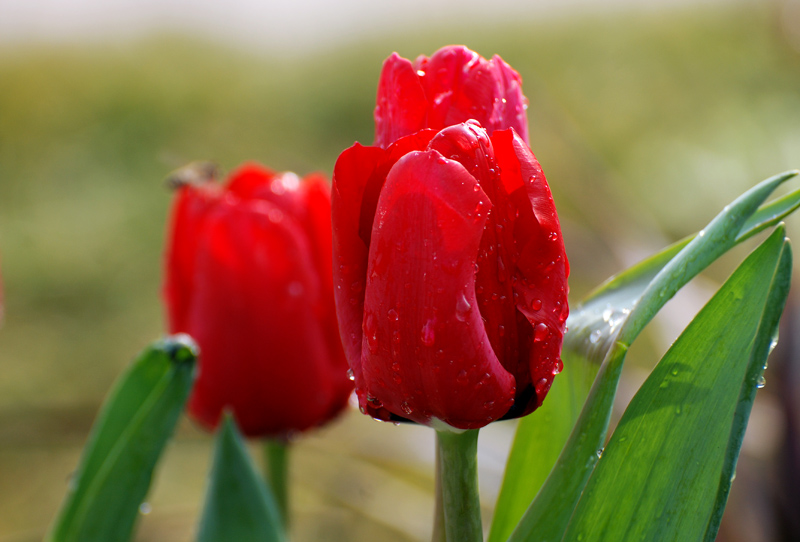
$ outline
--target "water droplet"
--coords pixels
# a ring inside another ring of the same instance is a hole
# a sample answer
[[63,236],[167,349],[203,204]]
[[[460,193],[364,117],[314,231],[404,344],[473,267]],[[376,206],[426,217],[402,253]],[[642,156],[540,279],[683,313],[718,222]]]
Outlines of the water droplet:
[[556,359],[553,370],[553,375],[559,374],[559,373],[563,371],[563,361],[560,359]]
[[548,236],[548,239],[551,241],[555,241],[558,239],[558,235],[557,232],[550,232]]
[[548,335],[549,331],[547,325],[543,323],[540,323],[535,326],[534,331],[534,342],[540,342],[546,339]]
[[503,325],[499,325],[498,328],[498,333],[500,337],[506,336],[505,335],[505,328]]
[[772,352],[776,347],[778,343],[778,338],[776,337],[774,337],[771,342],[769,348],[768,355],[772,353]]
[[150,514],[152,510],[152,506],[147,502],[142,502],[139,507],[139,511],[142,515],[146,515]]
[[662,389],[664,389],[668,388],[669,384],[669,380],[666,380],[666,379],[662,381],[659,387]]
[[413,412],[413,408],[405,401],[401,403],[400,408],[402,412],[406,415],[411,415]]
[[427,74],[426,73],[424,70],[417,70],[417,72],[416,72],[418,76],[423,77]]
[[493,402],[495,401],[488,401],[483,404],[484,409],[489,410],[493,408],[495,403]]
[[590,335],[589,340],[591,344],[597,344],[601,338],[602,336],[602,331],[600,330],[594,330]]
[[675,413],[676,415],[680,415],[682,411],[682,409],[680,405],[677,405],[675,409]]
[[762,374],[761,376],[759,376],[757,380],[756,387],[759,389],[765,388],[766,382],[765,378]]
[[304,291],[303,285],[298,281],[292,281],[288,286],[288,292],[290,296],[294,297],[298,297],[302,295]]
[[537,311],[541,309],[543,304],[541,299],[534,299],[531,303],[531,308],[532,310]]
[[397,311],[393,308],[386,313],[389,319],[394,322],[397,322],[399,319],[399,315]]
[[368,312],[366,315],[364,325],[364,333],[367,341],[367,345],[370,353],[375,354],[377,353],[377,325],[374,313]]
[[671,374],[674,376],[678,376],[679,372],[679,371],[678,367],[676,367],[672,369]]
[[354,373],[352,369],[348,369],[347,372],[347,376],[350,381],[354,381]]
[[498,253],[497,262],[497,277],[500,282],[506,282],[508,279],[508,274],[502,257]]
[[599,449],[598,449],[596,453],[597,458],[599,459],[602,457],[604,450],[603,448]]
[[456,319],[462,322],[466,321],[468,314],[471,309],[471,305],[467,299],[465,294],[462,292],[459,296],[456,302],[455,315]]
[[435,339],[434,320],[427,320],[427,321],[422,328],[421,333],[421,339],[422,343],[426,346],[431,346],[435,343]]
[[468,376],[466,371],[462,369],[458,374],[456,378],[456,382],[460,384],[466,384],[468,380]]
[[534,387],[537,395],[541,395],[546,392],[549,388],[547,379],[543,378],[536,382],[536,383]]
[[350,287],[350,291],[354,294],[360,294],[363,290],[364,286],[362,281],[358,280],[352,283]]

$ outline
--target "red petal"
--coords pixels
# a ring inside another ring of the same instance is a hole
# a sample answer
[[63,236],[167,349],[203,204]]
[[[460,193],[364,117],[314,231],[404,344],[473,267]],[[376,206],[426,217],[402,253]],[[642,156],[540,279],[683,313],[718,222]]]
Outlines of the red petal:
[[232,172],[229,177],[225,190],[245,200],[252,199],[269,199],[270,187],[271,181],[280,177],[275,172],[255,162],[247,162]]
[[356,374],[356,385],[362,407],[374,414],[384,408],[397,415],[425,424],[435,423],[434,418],[458,428],[479,428],[503,415],[513,403],[515,379],[501,366],[490,345],[476,301],[474,266],[480,240],[491,204],[475,180],[461,164],[444,158],[436,151],[410,153],[396,163],[390,172],[380,196],[372,233],[364,310],[364,336],[362,352],[362,375]]
[[475,118],[490,134],[495,130],[513,128],[527,141],[528,135],[526,106],[527,101],[522,92],[520,75],[497,55],[488,61],[464,46],[449,46],[439,50],[430,59],[418,58],[415,68],[424,74],[421,78],[429,108],[427,127],[439,130]]
[[[339,367],[342,373],[346,373],[348,368],[339,333],[333,294],[332,255],[331,198],[329,185],[322,175],[312,174],[305,178],[301,188],[302,207],[305,211],[303,225],[311,242],[315,268],[320,279],[320,304],[317,308],[319,321],[323,323],[323,329],[332,361]],[[353,389],[348,385],[347,394]]]
[[375,147],[363,147],[359,143],[340,154],[334,169],[332,192],[332,222],[334,295],[336,304],[341,338],[349,364],[355,373],[360,373],[364,290],[367,267],[367,246],[359,235],[359,221],[365,189],[368,181],[384,155],[385,150]]
[[375,145],[384,148],[401,137],[414,133],[426,127],[427,106],[424,92],[418,76],[410,61],[401,57],[397,53],[393,53],[384,63],[380,77],[377,96],[377,103],[374,114],[376,128],[375,135]]
[[201,185],[185,185],[180,188],[175,199],[170,222],[166,255],[165,279],[163,293],[167,310],[169,333],[187,332],[187,316],[191,306],[194,287],[197,245],[207,214],[220,199],[221,191],[215,183],[209,182]]
[[244,433],[251,436],[274,435],[290,430],[301,430],[326,420],[345,405],[349,382],[341,366],[331,361],[315,309],[320,295],[320,286],[306,237],[301,227],[288,217],[275,221],[274,205],[264,201],[243,202],[232,198],[217,206],[208,218],[203,238],[197,247],[197,266],[204,271],[197,274],[194,299],[188,321],[188,330],[202,346],[199,375],[190,400],[190,411],[205,425],[215,427],[224,405],[232,408]]
[[[518,392],[530,383],[529,364],[527,359],[520,359],[520,344],[525,345],[532,332],[529,322],[519,318],[513,296],[512,274],[517,257],[513,234],[514,230],[515,212],[502,182],[491,141],[485,130],[474,121],[445,128],[430,142],[430,147],[459,162],[476,178],[492,203],[492,209],[483,231],[477,257],[476,296],[491,346],[504,368],[515,376]],[[529,349],[525,348],[521,351],[527,353]]]
[[511,202],[519,214],[514,229],[514,238],[519,254],[516,266],[514,291],[517,298],[517,309],[528,319],[534,331],[529,363],[532,384],[536,392],[536,401],[517,415],[523,415],[540,405],[555,376],[561,369],[560,352],[568,312],[567,297],[567,280],[569,269],[557,214],[550,191],[538,161],[519,135],[508,130],[495,132],[492,137],[503,183],[508,188],[519,187],[511,192]]

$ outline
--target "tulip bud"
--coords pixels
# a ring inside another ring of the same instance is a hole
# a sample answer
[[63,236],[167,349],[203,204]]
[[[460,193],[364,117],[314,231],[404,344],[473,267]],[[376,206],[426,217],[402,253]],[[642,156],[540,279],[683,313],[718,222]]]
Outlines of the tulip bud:
[[526,415],[540,406],[562,364],[560,354],[567,315],[567,278],[569,269],[556,211],[543,171],[523,138],[512,129],[489,131],[473,120],[438,130],[425,129],[401,138],[385,148],[355,145],[341,154],[334,169],[332,204],[335,295],[341,333],[362,411],[380,419],[409,419],[422,424],[467,429],[479,428],[495,420]]
[[338,414],[346,404],[352,388],[338,335],[332,290],[331,263],[330,194],[324,178],[315,174],[301,181],[292,173],[276,174],[257,165],[248,163],[232,174],[225,187],[206,179],[195,183],[181,183],[173,206],[166,261],[164,294],[170,333],[189,333],[200,346],[199,372],[188,406],[189,413],[206,428],[214,429],[224,408],[232,410],[243,432],[250,437],[279,436],[321,424]]
[[400,138],[426,128],[437,130],[472,119],[476,120],[491,134],[498,129],[513,128],[527,145],[528,131],[526,110],[528,101],[522,93],[520,75],[496,55],[489,61],[464,46],[446,46],[430,57],[421,56],[412,62],[394,53],[384,63],[379,82],[375,112],[375,145],[384,148]]

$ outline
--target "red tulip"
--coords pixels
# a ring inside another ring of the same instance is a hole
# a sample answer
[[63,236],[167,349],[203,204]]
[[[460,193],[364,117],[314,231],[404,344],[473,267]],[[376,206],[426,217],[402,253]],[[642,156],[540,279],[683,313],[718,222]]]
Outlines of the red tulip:
[[329,187],[321,176],[309,176],[302,182],[292,173],[277,174],[251,163],[234,172],[225,187],[212,182],[182,186],[174,203],[166,267],[164,294],[171,333],[184,332],[194,337],[201,349],[199,372],[188,406],[190,414],[206,427],[214,429],[224,408],[231,408],[243,432],[249,436],[275,436],[321,424],[335,416],[346,405],[352,387],[338,334],[332,291],[330,203]]
[[489,61],[463,46],[448,46],[439,50],[431,57],[420,56],[413,63],[394,53],[385,61],[379,81],[375,119],[376,124],[375,145],[384,148],[400,138],[426,128],[437,130],[472,119],[476,120],[491,134],[498,129],[514,128],[521,138],[528,144],[527,100],[522,93],[520,75],[496,55]]
[[569,269],[554,203],[541,168],[525,142],[514,130],[496,130],[491,136],[477,122],[472,121],[439,130],[424,130],[398,140],[386,149],[355,145],[341,154],[335,166],[332,197],[335,293],[341,333],[362,410],[379,419],[404,418],[436,427],[440,422],[459,429],[477,428],[499,419],[527,415],[541,404],[561,366],[560,353],[567,315],[567,278]]

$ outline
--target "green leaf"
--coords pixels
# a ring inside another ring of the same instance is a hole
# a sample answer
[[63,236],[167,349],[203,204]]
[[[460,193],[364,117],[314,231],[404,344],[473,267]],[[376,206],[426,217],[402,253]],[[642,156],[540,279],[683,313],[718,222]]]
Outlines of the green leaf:
[[[799,173],[790,171],[763,181],[728,206],[698,235],[675,244],[609,280],[596,290],[580,305],[572,310],[564,343],[564,358],[580,360],[581,371],[586,371],[586,362],[594,363],[603,362],[589,396],[562,452],[538,494],[534,485],[511,484],[507,490],[505,481],[498,500],[497,509],[503,509],[511,502],[532,503],[517,524],[515,515],[500,513],[498,526],[492,525],[491,542],[503,540],[514,529],[511,542],[560,540],[584,486],[597,460],[595,453],[604,443],[614,397],[628,347],[646,325],[672,296],[690,280],[737,243],[776,223],[800,206],[800,191],[761,206],[777,187]],[[542,446],[542,438],[526,435],[516,438],[510,455],[527,457],[527,466],[533,460],[553,466],[552,452]],[[520,470],[507,469],[504,481],[524,478],[530,474],[531,467]],[[556,426],[561,427],[573,420],[562,420]],[[554,438],[560,442],[562,437],[557,431]],[[568,417],[567,411],[560,411],[560,416]]]
[[230,416],[226,415],[218,431],[213,464],[202,517],[197,538],[198,542],[281,542],[285,540],[278,510],[273,497],[266,487],[251,460],[235,423]]
[[188,336],[178,335],[157,342],[147,348],[117,382],[106,400],[94,425],[79,466],[58,516],[45,540],[55,542],[126,541],[130,539],[139,508],[147,492],[156,463],[176,424],[192,386],[197,348]]
[[507,539],[546,479],[567,440],[596,374],[597,365],[590,363],[576,352],[565,350],[562,354],[564,369],[555,380],[548,394],[547,399],[534,415],[522,418],[519,422],[507,464],[501,492],[496,505],[488,542],[502,542]]
[[[723,508],[749,410],[788,292],[791,273],[791,252],[782,228],[778,228],[739,268],[691,323],[652,372],[626,410],[586,486],[564,537],[565,541],[594,540],[637,541],[642,540],[687,541],[704,539],[707,531],[712,541],[719,521],[711,521]],[[740,408],[740,400],[748,405]]]

